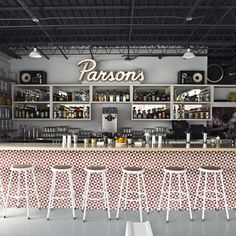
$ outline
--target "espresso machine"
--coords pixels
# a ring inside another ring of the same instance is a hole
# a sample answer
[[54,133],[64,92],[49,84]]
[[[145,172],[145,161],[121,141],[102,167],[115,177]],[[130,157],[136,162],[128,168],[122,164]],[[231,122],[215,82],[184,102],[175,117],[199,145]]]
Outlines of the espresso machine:
[[113,132],[117,132],[117,108],[115,107],[103,107],[102,114],[102,132],[108,132],[112,133]]

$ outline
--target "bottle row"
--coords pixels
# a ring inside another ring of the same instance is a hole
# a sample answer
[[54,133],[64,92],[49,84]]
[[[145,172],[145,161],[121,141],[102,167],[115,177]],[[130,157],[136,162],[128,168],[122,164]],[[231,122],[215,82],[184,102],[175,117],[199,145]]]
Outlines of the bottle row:
[[17,91],[15,97],[14,95],[14,100],[16,101],[31,102],[48,101],[49,101],[50,96],[49,94],[49,90],[40,88],[42,89],[38,90],[39,89],[22,89],[19,91]]
[[0,92],[7,94],[10,94],[11,92],[11,83],[9,81],[1,80],[0,81]]
[[58,90],[54,92],[53,95],[53,101],[78,101],[89,102],[89,90],[87,89],[79,89],[75,90],[72,92],[61,89],[55,89]]
[[162,108],[155,108],[155,107],[151,109],[144,110],[138,109],[135,108],[137,107],[133,107],[133,119],[170,119],[170,110],[164,107]]
[[113,91],[106,89],[108,90],[98,90],[96,91],[94,96],[93,101],[98,102],[129,102],[130,100],[130,94],[128,88],[126,91],[116,90],[114,89]]
[[186,106],[182,104],[178,104],[180,105],[175,105],[173,111],[173,119],[210,119],[210,108],[207,106],[200,105],[202,106],[196,105]]
[[0,108],[0,119],[10,119],[11,117],[11,112],[12,114],[11,108]]
[[49,118],[49,107],[46,105],[32,106],[26,105],[28,106],[25,105],[17,107],[14,110],[14,117],[17,118],[24,118],[29,119],[27,118],[41,119],[45,119]]
[[133,99],[135,101],[147,101],[151,102],[160,101],[170,101],[170,95],[167,91],[163,90],[153,90],[151,89],[146,91],[144,90],[140,91],[134,90]]
[[15,125],[13,121],[11,120],[1,120],[0,123],[0,131],[4,132],[5,131],[10,131],[15,129]]
[[88,106],[83,106],[65,105],[57,105],[59,106],[55,106],[54,109],[53,115],[54,119],[89,119],[90,117],[90,111]]

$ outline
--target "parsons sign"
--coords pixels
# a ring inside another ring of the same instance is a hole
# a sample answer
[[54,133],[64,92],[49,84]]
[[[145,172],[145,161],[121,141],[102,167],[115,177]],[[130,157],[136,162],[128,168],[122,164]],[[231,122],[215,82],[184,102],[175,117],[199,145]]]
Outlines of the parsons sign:
[[123,72],[125,71],[116,71],[118,72],[110,71],[96,71],[96,65],[97,65],[96,61],[95,61],[91,59],[86,59],[84,60],[83,60],[78,63],[78,67],[80,68],[80,72],[79,81],[81,81],[84,79],[88,79],[86,80],[92,82],[90,81],[97,82],[95,81],[110,82],[133,81],[131,82],[140,81],[138,82],[144,81],[144,75],[142,70]]

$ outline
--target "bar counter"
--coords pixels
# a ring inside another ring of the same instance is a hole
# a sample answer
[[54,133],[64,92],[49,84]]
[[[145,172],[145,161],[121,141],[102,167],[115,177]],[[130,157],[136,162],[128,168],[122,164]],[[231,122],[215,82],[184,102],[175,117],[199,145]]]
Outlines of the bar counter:
[[[167,166],[182,166],[187,168],[187,173],[192,205],[193,204],[196,188],[199,166],[204,165],[217,165],[224,169],[224,178],[229,208],[234,208],[236,181],[236,148],[231,146],[221,145],[220,147],[210,146],[204,149],[202,144],[192,144],[187,149],[185,144],[171,144],[160,148],[147,145],[143,147],[136,147],[130,146],[119,148],[110,146],[100,147],[95,147],[80,145],[73,146],[70,148],[62,148],[61,144],[43,143],[0,143],[1,172],[4,188],[6,190],[10,172],[9,169],[12,164],[26,163],[35,165],[40,198],[42,207],[46,208],[48,203],[48,195],[52,177],[50,168],[54,165],[61,164],[66,164],[74,166],[73,178],[74,186],[76,193],[76,200],[77,208],[81,207],[82,194],[84,185],[85,174],[83,169],[87,166],[94,165],[106,166],[108,169],[108,182],[111,208],[115,209],[117,205],[121,179],[121,169],[126,166],[139,166],[145,169],[145,179],[147,187],[149,207],[156,210],[160,194],[160,189],[163,176],[163,168]],[[69,207],[68,201],[56,201],[54,207]],[[93,202],[88,206],[91,208],[102,208],[102,203]],[[136,203],[130,203],[128,208],[132,208],[137,209]],[[59,185],[63,186],[66,182],[62,179],[59,179]],[[37,207],[33,198],[30,202],[33,207]],[[213,207],[215,203],[210,201],[207,207]],[[96,187],[96,178],[93,184]],[[219,205],[223,209],[223,203]],[[20,205],[25,205],[21,201]],[[16,204],[13,200],[12,205]],[[198,208],[202,207],[199,203]]]

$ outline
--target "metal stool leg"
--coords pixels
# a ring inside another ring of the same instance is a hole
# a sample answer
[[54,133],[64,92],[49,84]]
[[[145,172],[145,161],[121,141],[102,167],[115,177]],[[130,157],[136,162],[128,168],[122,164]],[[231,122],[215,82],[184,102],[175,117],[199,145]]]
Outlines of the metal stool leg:
[[3,203],[4,208],[5,206],[5,201],[6,203],[5,199],[3,186],[2,181],[0,178],[0,183],[1,195]]
[[203,202],[202,213],[202,220],[206,219],[205,218],[205,207],[206,199],[207,185],[207,180],[208,174],[206,171],[205,175],[204,188]]
[[202,177],[201,171],[200,171],[198,179],[197,188],[194,202],[194,206],[193,209],[196,209],[197,204],[198,200],[199,192],[201,177]]
[[38,208],[41,209],[41,205],[40,204],[38,190],[37,183],[35,175],[35,171],[33,169],[32,174],[33,181],[34,187],[34,191],[38,204]]
[[129,181],[129,177],[130,177],[128,173],[126,176],[126,182],[125,195],[125,208],[123,209],[127,210],[127,205],[128,191]]
[[179,197],[178,195],[179,201],[179,206],[181,210],[182,208],[182,197],[181,182],[181,174],[177,174],[178,180],[178,193]]
[[73,219],[77,218],[75,216],[75,201],[74,190],[73,185],[72,172],[70,172],[69,174],[68,172],[69,185],[70,191],[70,195],[71,201],[72,211]]
[[17,202],[16,206],[19,207],[19,202],[20,196],[19,198],[20,194],[20,177],[21,173],[20,171],[17,175]]
[[147,213],[149,213],[148,201],[147,197],[146,186],[144,176],[144,174],[141,175],[142,180],[142,184],[143,188],[145,201],[146,209]]
[[166,222],[170,221],[169,220],[169,215],[170,205],[170,201],[171,187],[171,183],[172,175],[170,172],[169,176],[169,180],[168,193],[168,198],[167,207]]
[[219,209],[219,201],[218,196],[217,181],[217,175],[218,174],[214,173],[214,189],[216,200],[216,209]]
[[140,219],[141,223],[143,221],[142,214],[142,199],[141,192],[140,179],[140,175],[137,175],[138,187],[138,197],[139,205]]
[[111,219],[110,212],[109,200],[109,196],[107,187],[106,174],[104,173],[102,174],[103,190],[105,198],[104,201],[105,199],[105,204],[107,207],[108,213],[108,217],[109,221]]
[[85,201],[85,194],[86,190],[88,187],[88,174],[87,172],[85,179],[85,183],[84,190],[82,198],[82,213],[84,211]]
[[87,176],[87,181],[86,179],[87,182],[84,196],[85,200],[84,201],[84,208],[83,217],[83,221],[85,221],[86,216],[86,212],[88,200],[89,185],[90,175],[90,173],[88,173]]
[[53,206],[53,201],[55,190],[56,177],[56,173],[53,172],[52,181],[51,188],[49,196],[49,201],[47,215],[47,220],[49,220],[50,211]]
[[29,194],[28,181],[27,174],[29,173],[25,172],[25,187],[26,201],[26,206],[27,214],[27,218],[30,219],[29,212]]
[[117,220],[119,217],[119,211],[121,204],[123,190],[125,177],[125,175],[123,172],[122,177],[120,189],[120,196],[119,197],[117,209],[116,218]]
[[220,173],[220,176],[222,188],[223,195],[225,208],[226,213],[226,217],[228,221],[229,220],[229,216],[227,202],[225,188],[224,186],[223,175],[224,174]]
[[166,179],[166,173],[164,173],[164,175],[162,185],[160,198],[159,202],[158,211],[162,210],[161,209],[161,205],[163,197],[164,192],[164,188]]
[[185,184],[186,192],[188,204],[190,217],[191,221],[193,219],[192,214],[191,205],[190,200],[190,196],[188,188],[187,177],[187,176],[184,172],[184,176]]
[[4,214],[4,218],[6,218],[6,214],[8,205],[10,192],[12,187],[12,183],[13,171],[11,171],[10,175],[10,179],[9,180],[7,193],[6,198],[5,205]]

